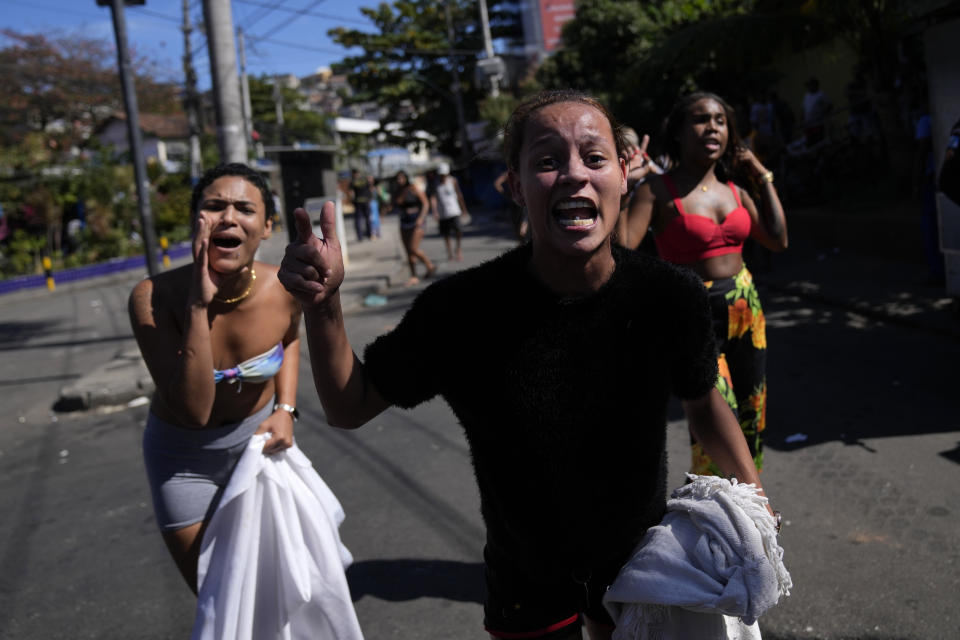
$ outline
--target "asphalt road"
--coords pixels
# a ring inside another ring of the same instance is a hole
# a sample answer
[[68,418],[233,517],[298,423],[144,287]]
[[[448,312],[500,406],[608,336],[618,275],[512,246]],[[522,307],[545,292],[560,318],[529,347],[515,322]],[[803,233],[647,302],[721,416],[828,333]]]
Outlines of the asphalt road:
[[[786,519],[781,543],[795,584],[793,594],[760,620],[765,639],[941,639],[959,637],[960,424],[955,380],[960,342],[948,337],[867,318],[804,298],[763,291],[770,347],[766,489]],[[0,298],[0,384],[4,399],[0,431],[0,638],[186,638],[192,623],[194,599],[169,559],[155,528],[139,451],[146,406],[103,408],[80,414],[56,414],[50,409],[61,387],[133,345],[125,313],[126,297],[136,277],[124,276],[45,294]],[[302,358],[297,441],[345,507],[347,518],[340,533],[356,559],[348,574],[360,622],[368,639],[482,639],[482,526],[466,442],[446,405],[437,400],[412,411],[390,410],[359,431],[343,432],[326,427],[312,388],[308,361]],[[413,292],[391,290],[387,306],[351,314],[347,321],[352,342],[359,348],[398,321]],[[686,461],[686,432],[679,409],[670,424],[671,483],[680,484]],[[464,246],[468,265],[511,246],[505,237],[487,234],[471,236]],[[431,255],[443,255],[438,240],[425,244]]]

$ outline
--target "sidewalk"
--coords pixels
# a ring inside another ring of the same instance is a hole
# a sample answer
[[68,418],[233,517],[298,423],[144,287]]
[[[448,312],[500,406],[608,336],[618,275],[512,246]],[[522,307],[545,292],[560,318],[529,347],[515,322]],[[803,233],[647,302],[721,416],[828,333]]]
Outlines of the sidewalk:
[[[867,241],[853,242],[856,230],[849,233],[835,226],[824,233],[823,211],[793,212],[790,221],[791,246],[786,252],[772,256],[769,268],[764,268],[763,261],[748,262],[761,289],[843,309],[862,316],[960,340],[960,317],[955,302],[945,294],[943,287],[924,284],[925,270],[921,259],[907,251],[905,260],[897,257],[896,245],[872,248]],[[404,300],[430,283],[426,280],[408,289],[404,285],[410,276],[395,217],[388,217],[383,221],[381,238],[357,243],[348,220],[346,277],[340,291],[345,315],[388,304],[392,298]],[[150,394],[154,387],[137,351],[125,353],[62,390],[58,410],[88,409],[96,406],[122,404]],[[465,251],[464,263],[437,262],[439,276],[476,264],[512,246],[506,225],[490,212],[477,211],[471,225],[466,228],[465,250],[480,237],[500,237],[503,242],[487,243],[476,251]],[[279,264],[288,241],[285,229],[263,242],[258,259]],[[422,246],[432,259],[445,256],[442,240],[437,237],[435,222],[431,220]],[[895,238],[899,232],[895,220],[883,227]],[[879,243],[890,243],[891,239],[875,240]],[[856,220],[844,220],[855,227]],[[909,234],[903,231],[900,242]]]
[[960,338],[960,311],[956,301],[947,294],[943,284],[929,284],[920,244],[919,217],[908,205],[900,205],[884,213],[872,212],[835,214],[823,209],[790,211],[789,220],[790,246],[785,253],[771,255],[769,269],[763,269],[763,260],[748,262],[758,284],[774,292],[799,296],[808,300],[840,308],[872,319],[937,334],[954,339]]

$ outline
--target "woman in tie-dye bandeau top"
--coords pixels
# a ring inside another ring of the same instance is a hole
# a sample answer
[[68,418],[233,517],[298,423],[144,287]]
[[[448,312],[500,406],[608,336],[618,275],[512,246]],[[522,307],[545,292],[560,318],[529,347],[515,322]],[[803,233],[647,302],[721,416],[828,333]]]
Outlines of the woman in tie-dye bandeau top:
[[300,306],[276,279],[277,267],[253,259],[261,241],[270,235],[275,203],[263,176],[245,165],[229,164],[210,169],[194,187],[190,213],[194,225],[193,262],[138,282],[130,297],[129,308],[134,335],[156,386],[142,443],[157,521],[169,550],[190,587],[195,591],[200,532],[244,447],[254,433],[272,433],[263,450],[269,454],[292,446],[298,372]]

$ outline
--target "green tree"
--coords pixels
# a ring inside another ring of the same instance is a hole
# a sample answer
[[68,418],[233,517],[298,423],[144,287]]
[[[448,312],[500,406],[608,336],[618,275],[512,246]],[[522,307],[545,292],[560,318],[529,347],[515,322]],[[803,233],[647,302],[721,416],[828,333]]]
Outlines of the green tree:
[[693,89],[704,88],[722,92],[744,93],[754,86],[770,82],[770,71],[763,66],[783,43],[786,32],[791,38],[802,32],[810,20],[799,13],[798,2],[763,2],[759,0],[664,0],[648,2],[612,0],[583,0],[577,4],[577,16],[563,27],[563,47],[543,64],[536,74],[539,85],[546,87],[576,87],[596,94],[609,104],[620,119],[644,130],[655,130],[677,96]]
[[[915,19],[916,3],[903,0],[579,0],[575,17],[563,28],[563,47],[540,67],[535,78],[540,87],[577,87],[602,96],[622,120],[644,130],[655,131],[677,96],[695,89],[712,90],[728,96],[746,97],[752,91],[768,89],[780,77],[774,63],[779,56],[837,38],[847,41],[858,57],[858,66],[881,107],[892,114],[897,108],[892,95],[896,79],[911,80],[897,73],[902,46]],[[897,120],[890,114],[886,121]]]
[[304,98],[297,90],[280,84],[279,89],[284,121],[283,128],[279,127],[277,119],[275,92],[275,79],[269,76],[249,77],[251,106],[253,126],[260,136],[262,141],[269,144],[291,144],[295,142],[306,142],[325,144],[332,142],[330,126],[325,116],[305,108],[303,104]]
[[[4,100],[0,102],[0,144],[16,143],[30,132],[43,132],[52,149],[69,149],[71,145],[82,142],[97,124],[112,113],[123,109],[121,87],[112,46],[108,41],[76,35],[21,33],[8,28],[0,31],[0,69],[6,81]],[[168,113],[177,110],[176,87],[155,81],[149,74],[155,70],[148,60],[135,56],[133,62],[140,111]]]
[[[361,47],[362,53],[346,58],[336,66],[347,73],[354,94],[348,98],[351,103],[377,102],[387,113],[381,122],[399,126],[381,129],[385,144],[406,146],[421,140],[417,132],[423,131],[435,138],[440,152],[456,157],[460,156],[459,124],[454,86],[459,85],[466,123],[479,120],[478,106],[487,94],[474,80],[476,62],[484,46],[478,6],[475,0],[397,0],[360,10],[372,22],[372,32],[340,27],[328,32],[334,41],[346,47]],[[493,38],[516,38],[518,24],[509,2],[489,1]],[[453,38],[449,36],[446,9],[450,10]]]
[[[130,167],[117,167],[111,150],[100,149],[92,133],[101,121],[124,108],[113,47],[108,41],[73,35],[20,33],[9,29],[0,31],[0,69],[8,83],[0,109],[0,201],[10,225],[16,229],[16,240],[6,246],[0,268],[5,275],[37,268],[41,253],[53,257],[57,267],[62,266],[60,245],[65,216],[72,215],[79,205],[84,208],[87,222],[86,241],[82,251],[71,258],[73,263],[123,255],[138,248],[130,239],[137,222],[133,176]],[[172,112],[180,108],[174,86],[154,80],[155,69],[148,59],[134,56],[138,100],[142,112]]]

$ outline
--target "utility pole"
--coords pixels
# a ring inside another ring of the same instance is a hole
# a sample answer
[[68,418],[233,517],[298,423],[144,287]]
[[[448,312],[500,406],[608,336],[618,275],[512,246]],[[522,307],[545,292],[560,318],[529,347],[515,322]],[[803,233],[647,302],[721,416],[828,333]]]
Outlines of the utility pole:
[[222,162],[248,163],[247,145],[243,133],[242,103],[238,78],[231,5],[229,0],[203,0],[204,21],[207,33],[208,50],[210,59],[218,138]]
[[202,172],[202,164],[199,138],[200,128],[198,112],[199,108],[199,101],[196,86],[196,73],[192,64],[191,48],[191,38],[192,28],[189,15],[189,0],[182,0],[182,10],[183,20],[182,29],[184,37],[184,51],[183,60],[185,79],[185,95],[184,104],[188,121],[190,150],[189,155],[189,172],[192,185],[197,183]]
[[280,87],[280,76],[273,76],[273,105],[277,115],[277,129],[276,134],[277,140],[277,144],[282,144],[286,141],[286,137],[283,133],[283,91]]
[[280,80],[281,76],[278,75],[274,77],[273,91],[272,96],[275,104],[276,124],[277,128],[275,134],[277,140],[277,144],[285,144],[286,138],[284,131],[284,127],[285,123],[284,118],[282,90],[280,84]]
[[248,145],[253,146],[253,141],[252,110],[248,77],[246,69],[245,40],[242,27],[237,27],[237,39],[240,58],[240,83],[242,98],[242,111],[245,139]]
[[[127,44],[127,35],[124,8],[124,0],[97,0],[97,6],[110,6],[111,10],[117,48],[118,62],[126,112],[129,144],[134,170],[142,235],[144,241],[145,255],[148,272],[151,277],[158,273],[157,260],[157,243],[150,204],[148,184],[142,147],[138,108],[133,76]],[[142,5],[146,0],[127,0],[125,4]]]
[[[494,55],[486,0],[479,0],[482,28],[485,46],[486,60],[491,61],[498,60]],[[490,84],[490,96],[496,98],[499,94],[499,82],[500,76],[493,74],[488,77]]]
[[461,166],[466,166],[469,162],[470,153],[468,135],[467,137],[464,109],[459,78],[459,71],[456,64],[456,58],[453,52],[455,34],[450,10],[449,3],[445,1],[444,5],[449,45],[449,55],[452,65],[453,79],[451,89],[453,93],[455,106],[458,120],[460,144],[460,160]]

